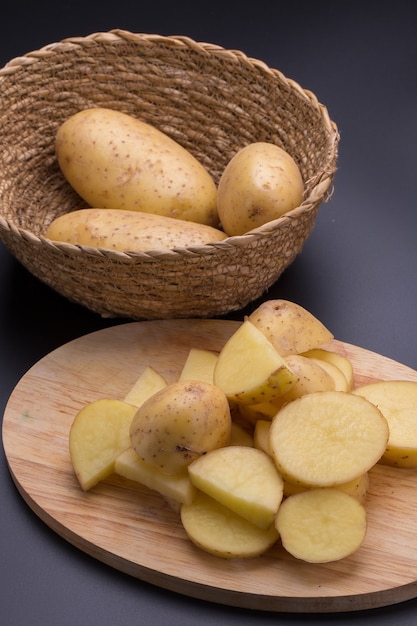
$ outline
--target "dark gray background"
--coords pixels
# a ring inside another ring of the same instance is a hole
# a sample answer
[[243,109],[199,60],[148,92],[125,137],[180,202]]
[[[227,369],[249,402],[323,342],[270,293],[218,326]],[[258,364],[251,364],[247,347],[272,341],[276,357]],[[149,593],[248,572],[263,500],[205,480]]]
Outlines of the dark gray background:
[[[329,326],[337,338],[383,354],[417,369],[416,311],[417,307],[417,213],[415,204],[417,123],[417,31],[414,2],[379,3],[295,2],[230,2],[148,2],[118,0],[114,5],[93,1],[31,2],[23,0],[4,9],[0,23],[0,65],[17,56],[68,36],[81,36],[114,28],[167,35],[178,34],[236,49],[267,62],[315,93],[327,107],[341,134],[339,166],[332,201],[321,208],[315,228],[301,254],[267,295],[299,301]],[[357,613],[330,615],[278,615],[214,605],[167,592],[114,571],[73,548],[37,519],[18,494],[11,481],[3,453],[0,457],[0,565],[2,576],[0,599],[0,623],[9,626],[41,626],[158,624],[204,626],[268,624],[350,624],[357,619],[367,625],[409,625],[417,623],[417,599],[386,608]],[[64,300],[23,270],[0,243],[0,415],[15,384],[30,366],[51,350],[76,337],[114,323]],[[229,316],[241,320],[242,311]]]

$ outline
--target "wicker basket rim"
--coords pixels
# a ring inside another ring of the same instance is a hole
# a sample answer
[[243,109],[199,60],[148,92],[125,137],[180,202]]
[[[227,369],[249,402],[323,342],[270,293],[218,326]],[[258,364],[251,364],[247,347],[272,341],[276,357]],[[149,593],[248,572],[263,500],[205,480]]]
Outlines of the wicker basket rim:
[[197,41],[187,36],[179,35],[166,36],[158,34],[136,33],[122,29],[113,29],[109,31],[98,31],[83,37],[69,37],[56,42],[50,43],[36,50],[29,51],[23,55],[9,60],[0,70],[0,82],[6,77],[37,61],[49,58],[60,52],[77,48],[87,48],[99,43],[105,43],[112,44],[121,41],[134,44],[141,43],[147,45],[160,44],[169,45],[174,47],[202,52],[207,55],[222,57],[237,64],[247,65],[261,72],[278,78],[295,90],[313,106],[318,109],[329,134],[334,136],[334,140],[337,144],[339,136],[336,124],[331,120],[326,107],[319,102],[315,94],[309,90],[304,88],[295,80],[287,77],[278,69],[272,68],[263,61],[246,55],[243,51],[235,49],[228,49],[216,44]]

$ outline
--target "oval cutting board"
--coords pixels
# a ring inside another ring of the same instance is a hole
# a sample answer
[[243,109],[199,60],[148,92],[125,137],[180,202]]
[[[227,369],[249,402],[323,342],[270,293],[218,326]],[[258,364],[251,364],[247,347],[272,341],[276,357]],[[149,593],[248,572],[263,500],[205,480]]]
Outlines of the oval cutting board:
[[[10,471],[17,488],[28,505],[48,526],[71,543],[104,563],[140,579],[185,595],[228,605],[267,611],[304,612],[332,612],[356,610],[392,604],[417,596],[417,471],[375,466],[370,475],[370,490],[366,505],[368,513],[368,530],[365,542],[354,555],[336,563],[314,565],[295,560],[277,544],[267,555],[249,560],[223,560],[200,551],[187,539],[176,513],[168,507],[159,495],[131,482],[113,477],[86,493],[82,492],[74,476],[68,452],[68,433],[75,414],[85,404],[101,397],[123,398],[145,367],[150,364],[170,382],[176,380],[191,346],[219,350],[237,326],[237,322],[213,320],[168,320],[129,323],[96,332],[77,339],[52,352],[32,367],[18,383],[7,404],[3,425],[3,442]],[[380,355],[334,340],[327,346],[351,358],[357,385],[381,379],[400,379],[417,380],[417,372]]]

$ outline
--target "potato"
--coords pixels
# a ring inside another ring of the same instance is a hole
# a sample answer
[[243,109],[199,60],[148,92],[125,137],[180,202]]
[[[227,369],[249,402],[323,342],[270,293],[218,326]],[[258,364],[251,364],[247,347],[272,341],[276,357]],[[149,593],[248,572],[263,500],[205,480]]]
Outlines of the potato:
[[175,474],[185,470],[192,461],[211,450],[229,444],[231,435],[231,419],[228,401],[223,392],[212,384],[199,381],[178,381],[168,385],[145,401],[137,411],[132,421],[130,431],[131,442],[135,451],[143,461],[167,474]]
[[91,108],[80,111],[68,119],[59,127],[56,138],[56,154],[61,170],[68,181],[86,203],[93,207],[129,210],[157,214],[214,226],[218,225],[216,186],[211,176],[193,155],[164,133],[140,120],[115,110],[104,108]]
[[285,405],[273,419],[270,430],[269,444],[272,456],[283,478],[293,483],[311,487],[328,487],[351,481],[365,473],[377,463],[385,451],[389,435],[389,429],[387,421],[376,406],[361,396],[339,391],[325,391],[305,395]]
[[254,447],[258,449],[271,456],[270,446],[269,439],[269,434],[271,423],[269,420],[260,419],[255,423],[254,432]]
[[219,354],[210,350],[195,348],[191,348],[188,354],[182,370],[179,377],[179,380],[200,380],[213,384],[213,378],[215,365]]
[[[335,389],[335,379],[317,362],[313,359],[308,358],[301,355],[296,354],[286,356],[285,361],[287,366],[296,377],[296,381],[287,391],[272,399],[246,406],[241,406],[240,411],[243,417],[250,423],[256,423],[257,420],[272,420],[283,405],[295,399],[307,394],[320,391],[327,391]],[[343,376],[340,371],[340,376]]]
[[77,414],[71,426],[69,436],[69,446],[71,461],[78,480],[83,490],[87,491],[113,473],[115,461],[119,454],[130,446],[130,424],[137,410],[135,406],[120,400],[108,399],[99,399],[84,406]]
[[273,522],[275,515],[281,502],[283,494],[283,481],[270,457],[260,450],[255,448],[243,446],[230,446],[214,450],[199,458],[189,465],[188,470],[191,482],[197,488],[257,526],[266,530]]
[[331,375],[316,362],[313,360],[298,354],[285,356],[285,359],[288,366],[297,376],[297,381],[288,391],[279,398],[271,403],[276,406],[275,414],[278,412],[279,408],[288,402],[307,394],[322,391],[329,391],[335,389],[335,382]]
[[[309,359],[311,361],[316,365],[322,369],[329,375],[333,382],[333,389],[346,392],[351,391],[351,388],[344,373],[342,371],[336,364],[328,360],[312,357],[304,357]],[[297,355],[298,357],[303,358],[304,355]]]
[[334,338],[333,334],[311,313],[296,303],[281,299],[274,299],[263,302],[248,318],[256,327],[260,329],[281,355],[285,357],[290,354],[299,354],[320,346]]
[[241,326],[235,331],[225,344],[220,352],[214,371],[214,382],[226,395],[231,403],[253,404],[263,401],[269,401],[282,394],[296,382],[296,376],[286,364],[284,360],[262,333],[249,320],[245,320]]
[[218,187],[217,204],[219,217],[223,228],[228,235],[241,235],[270,221],[274,220],[303,203],[304,183],[299,169],[293,158],[285,151],[274,144],[263,142],[257,142],[248,145],[237,152],[226,166],[221,176]]
[[347,357],[333,351],[321,348],[314,348],[302,354],[305,356],[322,360],[323,361],[329,362],[337,366],[343,373],[347,382],[349,391],[353,389],[354,383],[354,375],[352,363]]
[[387,420],[390,431],[387,447],[381,459],[381,463],[403,468],[417,468],[417,381],[395,380],[371,383],[355,389],[354,393],[364,397],[377,406]]
[[[328,487],[329,489],[336,488],[356,498],[361,504],[365,503],[369,487],[369,475],[368,472],[346,483],[342,483],[332,487]],[[284,496],[286,497],[310,489],[298,484],[294,484],[284,479]]]
[[121,252],[147,252],[151,250],[169,251],[175,248],[199,246],[225,239],[226,235],[221,231],[210,226],[157,215],[125,210],[117,210],[98,208],[76,210],[59,216],[53,220],[45,232],[45,236],[51,240],[78,245],[82,245],[113,250]]
[[273,523],[266,531],[249,522],[228,508],[201,492],[197,492],[196,497],[190,505],[182,505],[180,512],[182,524],[190,540],[201,549],[215,556],[223,558],[251,558],[261,555],[274,545],[278,538],[278,534]]
[[176,474],[168,475],[160,471],[152,465],[145,463],[136,453],[132,446],[122,452],[115,460],[114,470],[118,475],[141,484],[152,490],[156,491],[165,498],[180,503],[190,504],[194,498],[196,491],[192,484],[186,471]]
[[314,489],[290,496],[283,502],[278,511],[275,524],[283,546],[288,552],[298,559],[311,563],[325,563],[339,560],[348,556],[355,552],[363,542],[366,536],[367,522],[366,511],[357,499],[337,489]]
[[167,386],[167,382],[155,369],[148,365],[128,392],[124,398],[124,401],[138,407],[142,405],[145,400],[161,389]]

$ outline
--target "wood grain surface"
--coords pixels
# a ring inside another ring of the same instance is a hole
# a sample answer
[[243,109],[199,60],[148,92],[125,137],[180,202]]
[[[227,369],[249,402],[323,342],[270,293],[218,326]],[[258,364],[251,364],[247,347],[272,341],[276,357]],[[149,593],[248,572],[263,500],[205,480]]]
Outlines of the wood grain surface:
[[[315,565],[298,561],[286,553],[278,544],[264,556],[249,560],[223,560],[205,553],[191,544],[184,533],[177,514],[169,508],[159,495],[131,482],[113,477],[84,494],[74,476],[68,452],[68,432],[75,415],[84,404],[102,397],[123,398],[145,367],[152,364],[170,383],[176,380],[191,346],[219,350],[237,326],[238,322],[211,320],[168,320],[129,323],[96,332],[75,340],[50,353],[27,372],[15,388],[6,407],[3,424],[3,443],[11,474],[17,488],[28,505],[48,526],[75,546],[103,562],[134,577],[188,596],[229,605],[267,611],[300,613],[349,611],[389,605],[417,596],[417,471],[377,466],[370,473],[370,489],[366,504],[368,515],[367,537],[361,548],[351,557],[334,563]],[[355,372],[356,385],[383,379],[417,380],[417,372],[387,358],[357,347],[334,340],[328,346],[351,359]]]

